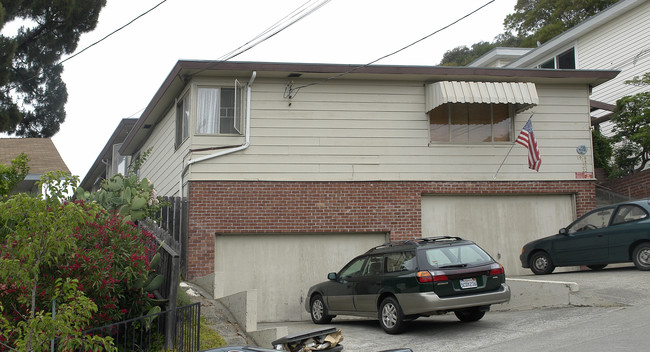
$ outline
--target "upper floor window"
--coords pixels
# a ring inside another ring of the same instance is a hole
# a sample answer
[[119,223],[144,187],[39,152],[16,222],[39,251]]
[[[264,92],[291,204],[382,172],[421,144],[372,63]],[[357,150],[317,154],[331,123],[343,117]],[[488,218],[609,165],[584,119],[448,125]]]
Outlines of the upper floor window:
[[124,156],[119,153],[119,150],[123,143],[113,144],[112,163],[112,169],[110,173],[107,178],[109,178],[116,174],[126,175],[128,170],[128,166],[130,162],[130,156]]
[[176,147],[180,146],[189,136],[189,126],[190,104],[189,94],[185,94],[184,97],[177,101],[176,108],[176,138],[175,143]]
[[438,106],[429,112],[430,130],[430,141],[435,142],[470,143],[503,142],[512,141],[512,120],[508,104],[464,103],[446,103]]
[[540,64],[537,68],[560,69],[576,69],[575,51],[573,47],[568,50]]
[[199,87],[197,97],[197,113],[196,134],[241,134],[241,90],[236,83],[236,88]]

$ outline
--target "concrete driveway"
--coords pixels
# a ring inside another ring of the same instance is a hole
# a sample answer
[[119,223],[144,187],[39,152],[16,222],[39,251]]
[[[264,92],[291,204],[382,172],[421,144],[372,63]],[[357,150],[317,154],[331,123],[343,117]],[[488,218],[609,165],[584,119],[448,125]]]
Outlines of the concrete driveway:
[[[459,322],[453,314],[419,319],[411,323],[407,330],[401,335],[389,335],[384,333],[377,321],[352,317],[336,317],[329,326],[335,326],[343,331],[345,351],[376,351],[392,348],[409,347],[416,351],[427,351],[432,349],[422,349],[423,338],[436,347],[432,350],[468,350],[477,339],[495,339],[504,331],[510,334],[517,334],[518,329],[524,330],[535,329],[537,324],[536,319],[546,320],[548,324],[568,324],[584,320],[588,316],[602,314],[632,306],[643,306],[650,303],[650,272],[638,271],[632,264],[616,266],[599,271],[584,271],[562,272],[544,276],[528,275],[513,277],[509,280],[513,293],[512,303],[516,304],[496,306],[479,322],[467,324]],[[300,322],[270,323],[258,323],[259,329],[286,326],[290,335],[320,327],[308,321]],[[548,313],[553,316],[549,323]]]

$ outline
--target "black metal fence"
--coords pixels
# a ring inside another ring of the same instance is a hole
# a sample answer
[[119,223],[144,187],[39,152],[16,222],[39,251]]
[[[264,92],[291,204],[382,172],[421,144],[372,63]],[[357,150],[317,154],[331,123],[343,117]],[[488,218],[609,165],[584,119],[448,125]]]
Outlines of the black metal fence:
[[200,302],[182,307],[117,323],[83,331],[83,334],[98,335],[104,337],[110,336],[114,339],[114,343],[119,351],[171,351],[194,352],[199,351],[200,335]]
[[163,207],[158,215],[158,218],[148,222],[146,226],[148,230],[155,234],[159,240],[165,243],[180,255],[180,274],[185,278],[187,271],[187,249],[189,222],[189,204],[186,198],[174,197],[162,197],[167,206]]
[[[157,273],[164,276],[164,282],[161,288],[154,293],[159,297],[167,300],[166,309],[174,314],[176,308],[177,298],[177,293],[181,276],[185,276],[185,266],[187,255],[188,209],[188,203],[186,199],[175,197],[164,197],[164,202],[169,205],[162,208],[159,216],[155,219],[150,219],[139,224],[153,234],[161,245],[161,260],[156,270]],[[168,343],[171,343],[172,332],[169,325],[165,334]]]

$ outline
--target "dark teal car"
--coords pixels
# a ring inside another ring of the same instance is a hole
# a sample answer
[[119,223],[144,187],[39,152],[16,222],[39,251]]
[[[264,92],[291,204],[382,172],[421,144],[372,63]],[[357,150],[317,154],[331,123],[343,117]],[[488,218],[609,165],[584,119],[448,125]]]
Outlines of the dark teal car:
[[584,265],[594,270],[603,269],[607,264],[632,262],[639,270],[650,271],[650,199],[630,201],[598,208],[584,215],[565,228],[560,229],[558,234],[533,241],[524,245],[520,257],[523,268],[530,268],[534,274],[549,274],[558,266],[579,266]]
[[312,286],[309,290],[304,308],[310,313],[313,322],[317,324],[328,324],[337,315],[347,315],[376,318],[386,333],[395,334],[403,331],[406,322],[422,316],[438,315],[453,312],[462,322],[472,322],[480,320],[492,305],[508,302],[511,295],[510,289],[505,280],[504,268],[472,241],[462,239],[458,237],[439,236],[387,243],[373,248],[352,260],[337,273],[333,272],[328,275],[328,281]]

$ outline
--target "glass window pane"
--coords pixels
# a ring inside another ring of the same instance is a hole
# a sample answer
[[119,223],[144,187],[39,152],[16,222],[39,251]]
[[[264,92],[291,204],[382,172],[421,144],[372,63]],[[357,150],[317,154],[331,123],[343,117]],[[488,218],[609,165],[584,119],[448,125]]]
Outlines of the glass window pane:
[[449,104],[450,108],[450,129],[450,141],[460,143],[468,143],[468,104]]
[[623,205],[620,206],[614,219],[612,223],[615,224],[619,224],[623,223],[630,222],[646,218],[648,215],[644,209],[636,205]]
[[478,104],[468,104],[468,121],[469,125],[468,130],[468,140],[470,143],[491,142],[491,121],[490,104]]
[[460,246],[455,246],[430,249],[426,250],[427,265],[432,268],[442,268],[446,266],[459,265],[469,265],[467,266],[481,265],[492,262],[491,258],[479,247],[475,245],[464,245]]
[[430,128],[430,140],[434,142],[449,142],[449,129],[448,104],[444,104],[437,107],[429,112]]
[[198,91],[197,114],[197,120],[196,133],[213,134],[217,133],[218,121],[219,95],[220,91],[219,88],[199,88]]
[[568,233],[573,233],[588,230],[607,227],[614,210],[614,208],[606,208],[589,213],[579,219],[567,229]]
[[390,253],[386,255],[386,271],[390,273],[391,272],[397,272],[401,271],[414,270],[416,266],[414,253],[410,252],[400,252],[396,253]]
[[363,271],[363,276],[373,276],[383,274],[384,271],[383,266],[383,256],[381,255],[376,255],[374,256],[370,256],[366,265]]
[[190,111],[189,94],[185,94],[187,95],[183,98],[183,140],[185,140],[189,135],[189,121]]
[[361,275],[361,271],[363,267],[363,265],[367,257],[363,257],[354,260],[348,264],[345,268],[343,268],[339,274],[340,278],[356,277]]
[[492,131],[493,135],[493,142],[506,142],[511,141],[511,119],[509,115],[509,109],[507,104],[492,104],[493,116],[493,127]]
[[219,130],[220,133],[230,134],[237,133],[234,123],[235,123],[235,90],[232,88],[222,88],[221,91],[220,113],[219,116],[220,117]]
[[575,63],[575,59],[574,48],[572,48],[562,53],[557,57],[558,61],[558,68],[561,69],[574,69],[576,68]]
[[556,68],[555,67],[555,58],[552,58],[547,61],[546,61],[539,65],[539,68],[552,69]]

